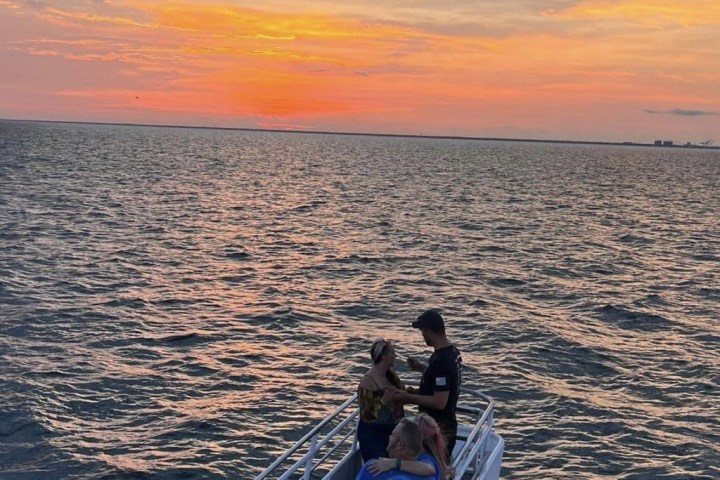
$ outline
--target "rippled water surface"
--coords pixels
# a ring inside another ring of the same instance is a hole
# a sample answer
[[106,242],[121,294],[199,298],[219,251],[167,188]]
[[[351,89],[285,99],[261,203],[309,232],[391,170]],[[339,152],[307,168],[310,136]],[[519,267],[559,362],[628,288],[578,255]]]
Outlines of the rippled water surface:
[[464,379],[497,399],[496,426],[507,442],[503,476],[508,479],[555,478],[720,479],[720,152],[705,150],[507,143],[112,126],[0,122],[0,477],[4,479],[109,478],[251,478],[352,392],[370,361],[366,352],[370,339],[381,334],[397,341],[399,354],[428,355],[419,334],[408,325],[425,307],[441,308],[468,367]]

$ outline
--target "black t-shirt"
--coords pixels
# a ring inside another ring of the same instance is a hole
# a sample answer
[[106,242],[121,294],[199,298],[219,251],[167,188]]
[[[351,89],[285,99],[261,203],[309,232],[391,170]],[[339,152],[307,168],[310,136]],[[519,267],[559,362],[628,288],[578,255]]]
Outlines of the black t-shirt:
[[436,392],[449,391],[449,396],[445,408],[441,410],[432,409],[420,406],[419,411],[428,413],[436,420],[443,431],[457,429],[456,409],[461,381],[463,362],[459,351],[453,344],[435,351],[431,356],[427,367],[423,373],[419,389],[419,395],[432,395]]

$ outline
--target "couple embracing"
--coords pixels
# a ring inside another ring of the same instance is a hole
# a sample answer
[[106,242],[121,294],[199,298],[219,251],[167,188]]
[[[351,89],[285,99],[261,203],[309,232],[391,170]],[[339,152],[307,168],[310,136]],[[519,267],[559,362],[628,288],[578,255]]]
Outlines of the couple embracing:
[[[426,364],[408,356],[407,360],[409,368],[422,374],[419,390],[404,386],[394,371],[395,352],[392,343],[384,339],[378,339],[371,346],[370,353],[373,365],[361,379],[358,389],[358,396],[360,407],[360,420],[358,426],[358,441],[365,466],[358,479],[383,478],[422,478],[443,479],[450,473],[448,467],[456,440],[457,422],[455,413],[461,381],[462,360],[459,351],[447,338],[444,321],[440,313],[434,309],[423,312],[411,325],[420,330],[426,344],[435,350]],[[404,418],[404,407],[407,403],[417,405],[421,414],[414,420]]]

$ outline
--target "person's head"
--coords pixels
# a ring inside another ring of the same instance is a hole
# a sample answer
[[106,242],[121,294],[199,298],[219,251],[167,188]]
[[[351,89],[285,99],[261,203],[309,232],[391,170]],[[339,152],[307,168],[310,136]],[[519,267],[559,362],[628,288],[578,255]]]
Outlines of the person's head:
[[428,346],[434,346],[440,341],[446,338],[445,325],[442,315],[436,310],[430,309],[422,313],[412,324],[413,327],[421,330],[423,338]]
[[383,366],[390,368],[394,364],[395,358],[395,351],[393,343],[383,338],[378,338],[372,343],[370,350],[370,355],[374,364]]
[[423,447],[435,457],[443,470],[443,477],[447,467],[448,461],[446,447],[446,440],[434,418],[426,413],[421,413],[414,418],[423,436]]
[[424,444],[428,441],[433,441],[439,438],[441,441],[445,440],[435,419],[426,413],[420,413],[415,417],[415,421],[418,425],[423,434]]
[[393,458],[399,458],[405,460],[413,460],[421,453],[422,449],[423,435],[417,423],[407,418],[403,418],[394,429],[390,436],[388,446],[388,454]]

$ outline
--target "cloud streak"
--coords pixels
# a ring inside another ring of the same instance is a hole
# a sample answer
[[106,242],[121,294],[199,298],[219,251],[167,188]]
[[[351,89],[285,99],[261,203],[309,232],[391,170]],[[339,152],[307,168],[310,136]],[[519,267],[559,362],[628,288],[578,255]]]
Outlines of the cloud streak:
[[644,113],[653,114],[684,116],[691,117],[720,115],[720,112],[683,109],[661,110],[654,110],[646,109]]

